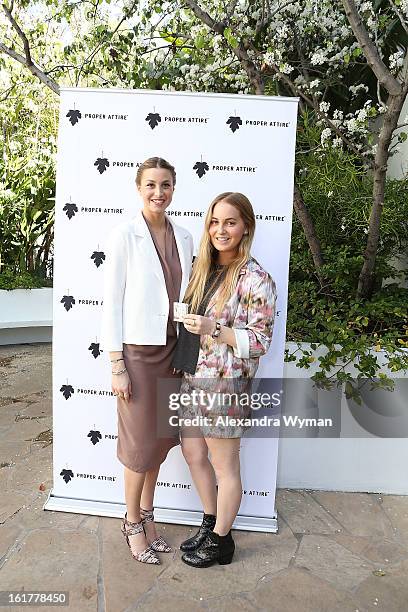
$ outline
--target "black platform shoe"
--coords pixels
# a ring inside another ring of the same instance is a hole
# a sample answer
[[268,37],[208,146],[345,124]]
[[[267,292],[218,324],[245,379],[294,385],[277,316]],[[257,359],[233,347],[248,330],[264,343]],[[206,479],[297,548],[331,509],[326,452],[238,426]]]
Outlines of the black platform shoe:
[[216,516],[208,514],[204,514],[203,518],[202,523],[197,533],[192,537],[181,543],[180,548],[182,551],[187,552],[194,551],[201,545],[205,538],[208,531],[213,531],[216,521]]
[[208,531],[202,544],[197,550],[183,554],[182,557],[182,561],[188,565],[199,568],[205,568],[218,562],[221,565],[231,564],[235,548],[235,545],[230,531],[226,536],[220,536],[216,533],[212,531]]

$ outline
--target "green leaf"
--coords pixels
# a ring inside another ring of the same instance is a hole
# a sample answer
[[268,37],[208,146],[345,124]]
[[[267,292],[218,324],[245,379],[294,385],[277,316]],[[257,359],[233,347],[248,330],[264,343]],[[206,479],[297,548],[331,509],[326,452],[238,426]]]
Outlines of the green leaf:
[[238,47],[238,41],[236,37],[232,34],[232,31],[230,27],[226,27],[224,31],[224,36],[231,47],[234,48]]
[[199,35],[195,38],[194,43],[197,49],[201,49],[205,47],[206,41],[205,37],[203,35]]

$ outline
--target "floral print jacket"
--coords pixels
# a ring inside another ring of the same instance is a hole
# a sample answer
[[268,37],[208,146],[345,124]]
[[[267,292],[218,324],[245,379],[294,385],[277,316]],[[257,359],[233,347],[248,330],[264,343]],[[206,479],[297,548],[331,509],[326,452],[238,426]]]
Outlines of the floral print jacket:
[[271,277],[252,256],[245,265],[241,268],[235,292],[225,304],[220,316],[216,316],[215,306],[221,287],[214,293],[208,305],[205,316],[218,321],[223,325],[233,328],[235,333],[237,347],[235,348],[225,343],[219,343],[208,335],[201,336],[199,355],[195,375],[184,373],[184,379],[194,386],[194,379],[227,378],[253,378],[258,368],[259,358],[267,352],[271,342],[275,316],[276,300],[277,295],[275,283]]

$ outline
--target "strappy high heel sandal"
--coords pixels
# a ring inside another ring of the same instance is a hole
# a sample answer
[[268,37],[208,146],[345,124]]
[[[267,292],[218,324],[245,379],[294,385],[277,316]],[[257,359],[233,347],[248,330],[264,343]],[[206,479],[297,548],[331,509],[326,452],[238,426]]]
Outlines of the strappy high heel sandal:
[[[152,551],[169,553],[172,552],[172,549],[167,543],[162,536],[160,536],[150,543],[150,547],[154,550]],[[143,526],[147,523],[154,522],[154,509],[150,510],[146,510],[140,507],[140,514],[142,521]]]
[[143,520],[138,523],[133,523],[127,520],[127,513],[122,521],[121,530],[131,551],[132,557],[136,560],[143,563],[160,565],[160,560],[150,546],[144,550],[139,553],[133,553],[129,540],[129,536],[136,535],[144,531]]

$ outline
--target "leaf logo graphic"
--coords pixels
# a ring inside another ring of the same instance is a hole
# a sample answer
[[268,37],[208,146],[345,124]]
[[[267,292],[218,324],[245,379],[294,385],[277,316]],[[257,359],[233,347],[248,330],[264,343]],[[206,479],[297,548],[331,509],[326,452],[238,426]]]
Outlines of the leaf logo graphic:
[[91,254],[91,259],[95,260],[93,261],[97,268],[98,267],[105,261],[106,257],[104,252],[94,251],[92,255]]
[[75,216],[75,215],[78,211],[78,209],[77,204],[69,202],[71,203],[66,203],[64,207],[63,208],[63,212],[64,210],[67,216],[69,220],[70,219]]
[[71,124],[73,127],[77,122],[78,124],[79,119],[81,119],[81,112],[78,110],[69,110],[66,116],[67,117],[68,117]]
[[62,476],[65,483],[68,483],[74,476],[72,470],[68,469],[64,469],[60,472],[60,476]]
[[99,350],[100,344],[98,343],[91,343],[91,344],[88,348],[92,353],[93,357],[96,359],[101,353],[100,348]]
[[99,158],[94,162],[94,166],[96,166],[100,174],[101,174],[106,171],[110,164],[107,158]]
[[239,129],[242,124],[242,119],[238,116],[230,116],[227,122],[226,122],[229,126],[232,132],[234,133]]
[[157,113],[149,113],[146,118],[145,120],[148,122],[152,130],[161,122],[161,116]]
[[194,170],[196,170],[196,174],[201,178],[205,175],[208,170],[209,172],[209,167],[207,163],[208,162],[204,162],[200,161],[202,162],[196,162],[196,163],[193,167]]
[[66,400],[68,400],[74,392],[74,388],[70,385],[66,384],[68,385],[62,385],[60,389],[60,393],[61,391]]
[[65,307],[66,311],[69,311],[75,303],[75,298],[72,296],[70,296],[64,295],[61,300],[60,303],[64,304],[64,309]]
[[87,437],[89,437],[93,445],[96,445],[102,438],[101,433],[98,431],[92,430],[88,433]]

